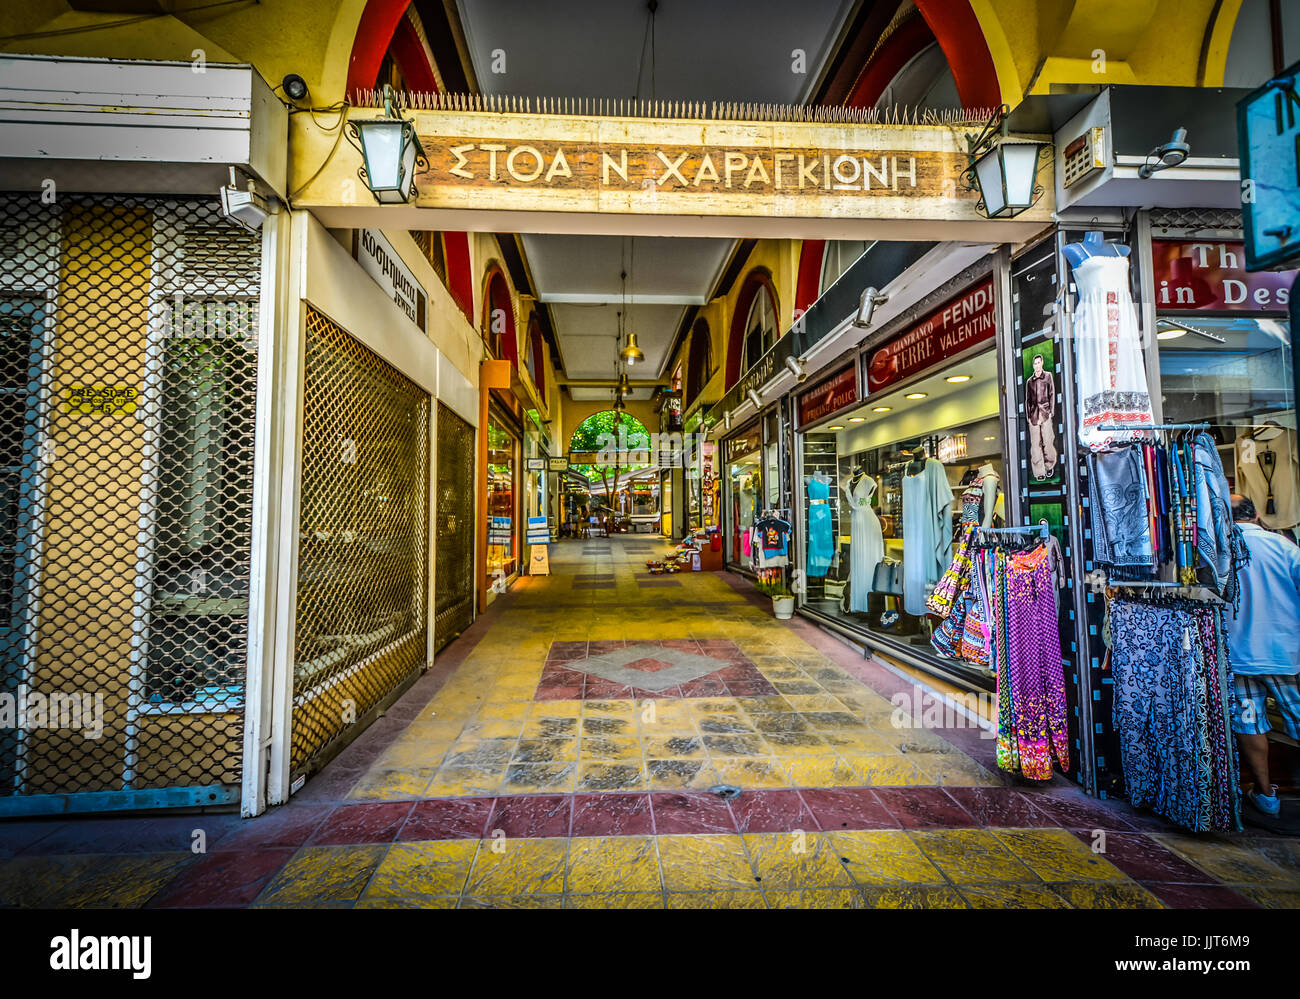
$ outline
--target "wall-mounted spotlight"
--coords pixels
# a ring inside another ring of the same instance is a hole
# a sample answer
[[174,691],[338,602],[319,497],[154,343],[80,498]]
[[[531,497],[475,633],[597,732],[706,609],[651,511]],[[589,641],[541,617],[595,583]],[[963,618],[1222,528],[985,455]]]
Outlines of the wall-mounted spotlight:
[[732,426],[732,416],[731,411],[725,411],[723,415],[723,421],[726,429],[729,431]]
[[300,75],[290,73],[283,78],[281,86],[286,97],[294,102],[300,102],[306,98],[309,91],[306,82]]
[[788,356],[785,360],[785,366],[795,377],[797,381],[804,382],[808,376],[806,366],[803,360]]
[[760,395],[752,388],[747,390],[746,395],[747,399],[755,406],[756,410],[762,410],[762,400]]
[[1176,128],[1170,141],[1157,147],[1147,154],[1146,160],[1138,172],[1141,179],[1148,179],[1156,172],[1182,164],[1187,158],[1190,152],[1190,147],[1186,140],[1188,131],[1184,128]]
[[278,203],[257,193],[254,180],[248,179],[246,189],[239,189],[237,173],[235,167],[230,167],[230,180],[228,185],[220,189],[222,215],[250,232],[257,232],[268,215],[278,212]]
[[860,328],[867,328],[871,326],[875,307],[888,302],[888,297],[880,294],[875,287],[867,287],[861,294],[858,312],[853,321],[854,326]]

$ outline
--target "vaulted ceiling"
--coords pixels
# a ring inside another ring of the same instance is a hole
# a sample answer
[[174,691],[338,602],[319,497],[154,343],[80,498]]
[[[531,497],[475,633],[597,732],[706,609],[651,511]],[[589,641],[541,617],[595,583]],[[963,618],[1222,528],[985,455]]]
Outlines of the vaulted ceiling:
[[[659,0],[652,20],[646,0],[549,0],[545,3],[521,3],[517,0],[457,0],[457,10],[478,89],[483,93],[537,96],[584,96],[806,103],[855,3],[851,0],[710,0]],[[566,378],[577,380],[616,379],[618,314],[627,300],[626,327],[635,330],[647,363],[630,373],[633,379],[661,376],[686,309],[708,302],[736,244],[733,239],[530,235],[520,237],[538,297],[549,308]],[[626,294],[619,274],[628,273]]]

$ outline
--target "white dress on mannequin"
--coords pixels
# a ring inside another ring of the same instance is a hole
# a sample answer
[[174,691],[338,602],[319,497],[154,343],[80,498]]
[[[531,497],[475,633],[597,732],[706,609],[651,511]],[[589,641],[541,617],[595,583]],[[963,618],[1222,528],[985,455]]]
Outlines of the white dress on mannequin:
[[877,566],[884,556],[884,541],[879,521],[871,505],[871,499],[878,487],[873,476],[863,474],[853,485],[845,484],[844,491],[850,505],[850,612],[866,612]]
[[[1136,312],[1129,288],[1129,260],[1123,256],[1097,255],[1085,259],[1071,270],[1078,289],[1079,299],[1074,322],[1080,417],[1080,438],[1083,444],[1094,450],[1143,435],[1139,432],[1154,423]],[[1107,426],[1121,427],[1125,430],[1102,430]]]

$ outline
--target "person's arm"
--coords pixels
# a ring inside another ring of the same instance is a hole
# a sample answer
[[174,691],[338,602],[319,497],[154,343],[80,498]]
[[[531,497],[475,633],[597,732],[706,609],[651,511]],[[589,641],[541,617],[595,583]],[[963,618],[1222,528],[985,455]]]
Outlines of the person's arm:
[[1046,406],[1047,414],[1047,422],[1050,424],[1054,418],[1055,408],[1055,385],[1053,375],[1049,372],[1045,372],[1047,384],[1049,389]]

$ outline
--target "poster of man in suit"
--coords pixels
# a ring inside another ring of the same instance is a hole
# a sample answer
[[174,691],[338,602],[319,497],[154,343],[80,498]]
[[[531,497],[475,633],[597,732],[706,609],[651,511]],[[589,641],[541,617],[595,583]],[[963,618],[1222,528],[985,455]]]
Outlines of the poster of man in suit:
[[1056,402],[1054,342],[1049,339],[1023,351],[1025,381],[1025,410],[1028,424],[1031,474],[1035,482],[1056,481],[1059,477],[1058,463],[1059,455],[1055,424]]

